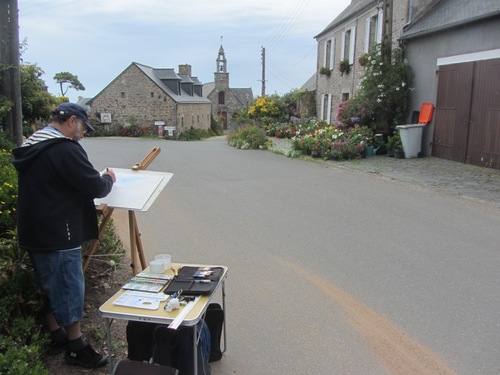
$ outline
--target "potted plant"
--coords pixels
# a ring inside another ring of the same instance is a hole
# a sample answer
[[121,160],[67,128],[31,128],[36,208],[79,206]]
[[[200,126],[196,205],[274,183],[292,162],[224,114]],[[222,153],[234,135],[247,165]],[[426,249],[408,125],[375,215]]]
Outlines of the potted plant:
[[350,69],[350,65],[349,60],[346,59],[341,61],[339,66],[339,70],[342,74],[342,76],[345,72],[345,74],[349,74]]
[[321,75],[323,75],[330,76],[330,74],[331,72],[329,68],[325,67],[321,67],[319,73]]
[[397,158],[404,158],[404,152],[402,143],[399,132],[396,132],[393,136],[389,136],[387,145],[388,151],[388,156],[393,156]]
[[359,61],[358,59],[360,65],[364,67],[368,62],[369,60],[368,61],[369,54],[367,53],[365,53],[359,57]]

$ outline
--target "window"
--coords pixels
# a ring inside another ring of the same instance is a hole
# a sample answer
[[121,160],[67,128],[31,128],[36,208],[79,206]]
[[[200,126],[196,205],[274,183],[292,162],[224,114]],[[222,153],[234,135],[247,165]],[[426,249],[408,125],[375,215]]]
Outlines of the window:
[[151,92],[150,95],[151,98],[154,98],[154,92]]
[[377,22],[378,18],[376,16],[374,17],[369,18],[368,22],[369,26],[369,29],[367,33],[368,35],[368,47],[369,49],[373,47],[375,45],[376,41],[376,36]]
[[325,67],[331,70],[334,68],[335,45],[335,38],[333,38],[325,42],[325,44],[323,62],[323,67]]
[[341,55],[340,59],[349,61],[350,64],[353,64],[354,60],[355,40],[356,42],[355,33],[357,28],[353,27],[343,32],[342,33],[342,42]]
[[126,96],[125,92],[121,92],[121,98],[125,98]]
[[341,101],[344,102],[349,100],[349,93],[342,93]]
[[218,97],[218,101],[219,105],[224,105],[225,103],[225,93],[222,91],[220,91]]
[[349,62],[349,53],[351,42],[351,30],[348,30],[344,35],[344,50],[343,57],[342,55],[343,60],[348,60]]
[[325,48],[324,65],[322,66],[329,68],[330,68],[331,61],[330,56],[331,58],[332,42],[333,41],[329,40],[326,43]]
[[381,43],[382,37],[382,24],[383,12],[381,9],[378,14],[373,16],[366,19],[365,28],[365,37],[364,52],[367,53],[375,44]]

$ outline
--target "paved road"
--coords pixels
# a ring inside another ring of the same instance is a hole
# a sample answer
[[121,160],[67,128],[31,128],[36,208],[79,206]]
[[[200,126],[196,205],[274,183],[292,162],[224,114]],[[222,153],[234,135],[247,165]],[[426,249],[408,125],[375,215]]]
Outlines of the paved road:
[[499,245],[500,211],[498,207],[434,189],[388,179],[373,173],[363,173],[289,158],[270,152],[237,150],[226,145],[222,138],[199,142],[174,142],[131,139],[85,139],[83,143],[96,167],[129,167],[142,159],[151,148],[158,146],[163,150],[148,169],[173,172],[174,176],[150,210],[137,216],[147,257],[162,252],[171,253],[174,261],[221,263],[231,267],[227,285],[229,347],[223,360],[212,365],[213,374],[452,374],[500,374],[500,262]]

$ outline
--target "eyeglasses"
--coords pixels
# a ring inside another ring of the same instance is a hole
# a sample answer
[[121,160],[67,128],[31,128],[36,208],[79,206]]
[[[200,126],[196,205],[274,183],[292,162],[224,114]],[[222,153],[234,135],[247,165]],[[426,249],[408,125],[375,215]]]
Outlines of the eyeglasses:
[[84,124],[82,120],[78,119],[77,120],[79,124],[82,128],[83,129],[83,133],[85,136],[88,132],[87,126]]

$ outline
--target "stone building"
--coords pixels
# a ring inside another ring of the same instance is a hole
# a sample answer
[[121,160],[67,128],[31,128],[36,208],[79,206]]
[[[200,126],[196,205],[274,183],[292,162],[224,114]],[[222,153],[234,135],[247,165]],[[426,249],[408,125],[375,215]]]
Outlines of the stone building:
[[[424,156],[435,156],[466,163],[500,169],[500,117],[492,114],[500,113],[498,82],[500,75],[500,40],[498,34],[500,22],[499,1],[441,0],[351,0],[350,4],[322,31],[315,37],[318,42],[316,76],[316,105],[318,117],[330,123],[335,121],[340,103],[353,97],[359,86],[364,69],[359,59],[373,45],[381,42],[383,37],[391,37],[392,47],[399,47],[412,68],[413,78],[407,123],[417,123],[422,103],[431,103],[435,107],[431,122],[423,128],[421,149]],[[339,69],[345,63],[350,69],[342,73]]]
[[107,126],[114,127],[121,125],[160,126],[171,135],[178,134],[191,128],[210,129],[212,107],[211,102],[202,95],[203,86],[199,80],[191,75],[191,65],[179,65],[179,70],[176,74],[173,68],[163,68],[159,69],[133,62],[87,104],[91,105],[88,113]]
[[[392,47],[398,47],[398,39],[402,33],[403,27],[408,21],[408,16],[410,9],[409,1],[351,0],[350,5],[341,12],[325,29],[315,36],[318,44],[317,59],[317,72],[316,91],[317,113],[318,117],[330,123],[335,121],[340,103],[353,97],[359,85],[364,69],[359,60],[361,56],[369,51],[372,46],[381,43],[384,31],[384,22],[392,31]],[[384,20],[384,7],[390,3],[393,7],[391,11],[391,19]],[[431,0],[419,0],[419,2],[427,2]],[[343,66],[347,67],[347,70],[341,71]]]
[[222,120],[224,129],[231,125],[231,121],[233,114],[241,110],[248,108],[253,100],[252,88],[230,88],[229,83],[229,73],[227,69],[227,62],[224,50],[221,44],[216,62],[216,71],[214,74],[214,82],[204,84],[203,88],[203,92],[206,98],[210,100],[212,104],[212,115],[218,117]]

